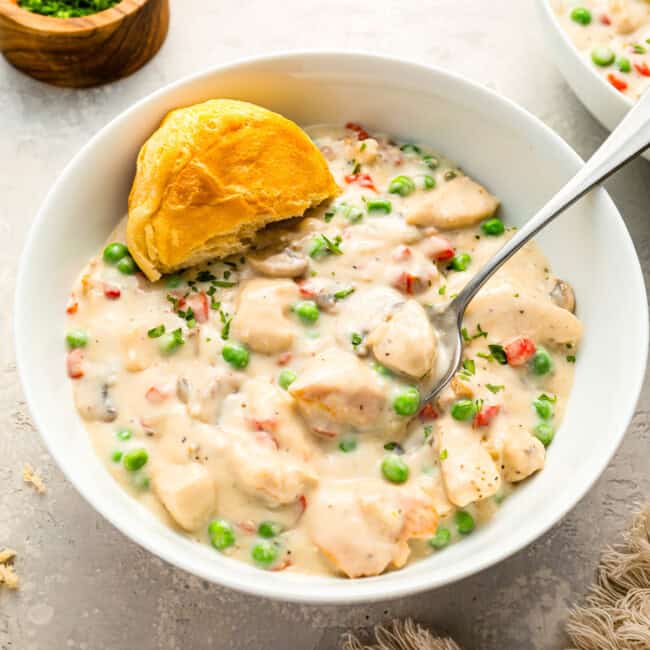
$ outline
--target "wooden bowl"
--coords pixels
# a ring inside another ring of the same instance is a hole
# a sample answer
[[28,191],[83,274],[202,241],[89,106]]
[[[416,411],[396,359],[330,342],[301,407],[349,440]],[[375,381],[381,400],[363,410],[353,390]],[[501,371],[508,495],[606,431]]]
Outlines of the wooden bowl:
[[0,0],[0,50],[10,63],[25,73],[37,79],[54,85],[70,87],[87,87],[106,83],[133,73],[148,61],[160,48],[166,37],[169,21],[169,0],[125,0],[105,11],[79,18],[62,19],[39,15],[18,7],[17,0]]

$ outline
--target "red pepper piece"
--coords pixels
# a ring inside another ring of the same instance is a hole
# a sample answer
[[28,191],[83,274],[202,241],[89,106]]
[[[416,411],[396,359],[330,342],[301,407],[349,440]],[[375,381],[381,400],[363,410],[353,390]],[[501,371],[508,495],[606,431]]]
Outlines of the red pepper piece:
[[634,67],[637,71],[637,72],[643,76],[650,77],[650,67],[644,62],[643,62],[639,64],[635,63]]
[[536,348],[535,344],[530,338],[524,337],[519,337],[507,345],[503,346],[508,364],[512,366],[520,366],[525,364],[529,359],[533,357],[536,352]]
[[204,292],[191,294],[187,299],[187,303],[191,308],[195,318],[198,323],[203,323],[208,321],[209,317],[209,305],[207,296]]
[[427,403],[419,412],[419,418],[423,420],[433,420],[438,418],[439,414],[436,410],[431,403]]
[[82,365],[83,359],[83,352],[79,347],[68,352],[66,362],[68,376],[73,379],[77,379],[84,376]]
[[370,137],[368,133],[364,128],[357,124],[349,121],[346,125],[346,128],[356,132],[357,136],[360,141],[367,139]]
[[114,300],[120,298],[121,294],[121,290],[119,288],[112,285],[104,284],[104,294],[107,299]]
[[355,183],[364,188],[370,189],[376,192],[377,190],[372,179],[370,175],[366,173],[358,173],[345,176],[344,179],[347,184],[351,184]]
[[478,412],[474,418],[473,423],[474,428],[482,427],[487,427],[500,411],[500,405],[492,405]]
[[607,77],[607,79],[611,85],[615,87],[618,91],[623,92],[628,88],[628,84],[623,80],[611,73]]

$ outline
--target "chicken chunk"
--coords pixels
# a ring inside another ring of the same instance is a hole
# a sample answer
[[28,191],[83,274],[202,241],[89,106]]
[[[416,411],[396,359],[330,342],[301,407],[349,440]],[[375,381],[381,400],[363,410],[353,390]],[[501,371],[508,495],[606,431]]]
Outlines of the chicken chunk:
[[374,287],[367,289],[359,289],[341,304],[341,313],[337,320],[337,338],[343,346],[348,347],[353,333],[364,336],[380,325],[393,308],[403,302],[404,298],[399,292],[388,287]]
[[154,465],[152,476],[152,485],[153,489],[165,508],[178,525],[188,531],[194,531],[204,524],[215,508],[216,502],[216,491],[214,482],[206,468],[199,463],[193,462],[182,464],[177,464],[161,461]]
[[406,223],[422,226],[434,226],[442,230],[459,228],[472,225],[486,218],[493,216],[497,209],[499,204],[498,200],[483,187],[466,176],[460,176],[443,184],[406,215]]
[[389,433],[403,430],[406,424],[405,419],[395,415],[390,407],[388,391],[378,374],[362,363],[354,354],[331,348],[319,354],[291,385],[288,391],[296,400],[301,413],[313,431],[325,436],[332,437],[351,429],[361,431],[373,431],[379,433]]
[[466,425],[442,420],[439,424],[439,437],[437,443],[438,452],[441,456],[441,469],[446,492],[450,501],[457,506],[463,507],[474,501],[484,499],[496,493],[501,483],[499,471],[493,459],[482,443],[480,434]]
[[479,323],[483,330],[490,334],[491,339],[505,340],[515,337],[527,337],[538,343],[577,345],[582,335],[582,323],[570,311],[554,304],[551,300],[535,299],[522,295],[516,297],[507,289],[496,289],[482,292],[469,304],[464,323],[469,331],[475,331]]
[[387,316],[386,320],[373,330],[367,338],[366,342],[379,362],[392,370],[414,378],[419,378],[429,373],[435,363],[437,340],[429,319],[423,307],[416,300],[408,300]]
[[139,326],[137,327],[130,327],[122,339],[122,356],[125,369],[131,372],[139,372],[149,367],[159,355],[156,346],[152,344],[151,340],[147,335],[147,326]]
[[232,323],[231,332],[234,338],[246,344],[254,351],[269,354],[279,353],[286,350],[292,345],[295,334],[294,326],[287,316],[290,306],[299,296],[296,284],[288,280],[277,280],[255,279],[249,282],[240,294],[235,315]]
[[351,481],[336,481],[319,488],[309,501],[305,515],[308,532],[313,542],[338,571],[352,578],[377,575],[391,566],[400,567],[405,564],[410,553],[408,539],[430,537],[437,529],[439,517],[427,496],[418,487],[409,490],[388,486],[373,479]]
[[544,467],[545,459],[545,449],[542,443],[535,437],[525,432],[517,431],[506,437],[504,441],[502,455],[502,471],[504,480],[510,482],[518,482]]
[[624,35],[629,34],[640,28],[647,20],[650,12],[649,6],[647,2],[632,2],[629,0],[608,0],[608,16],[615,30],[619,34]]
[[177,389],[179,397],[187,395],[186,399],[180,399],[187,403],[187,411],[190,416],[208,424],[215,424],[220,414],[223,402],[227,395],[237,391],[243,382],[244,377],[242,373],[218,369],[213,376],[200,386],[191,387],[186,379],[179,378]]
[[302,420],[296,412],[295,400],[267,378],[257,378],[246,381],[240,392],[228,398],[229,403],[224,409],[224,415],[219,421],[220,426],[229,431],[247,432],[251,433],[264,432],[271,438],[276,448],[285,453],[291,453],[303,461],[311,461],[318,452],[316,444],[306,429]]
[[274,507],[294,503],[307,491],[318,483],[318,477],[310,466],[292,454],[286,453],[279,449],[272,435],[266,432],[238,437],[230,447],[230,457],[232,470],[238,487],[248,495],[263,500],[269,507]]

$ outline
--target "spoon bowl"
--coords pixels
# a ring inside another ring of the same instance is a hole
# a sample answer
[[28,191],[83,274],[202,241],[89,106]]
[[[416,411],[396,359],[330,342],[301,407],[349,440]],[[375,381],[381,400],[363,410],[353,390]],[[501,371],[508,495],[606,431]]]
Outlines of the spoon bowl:
[[474,275],[460,293],[441,310],[430,316],[440,344],[444,349],[449,360],[448,367],[422,402],[431,404],[459,370],[462,360],[463,347],[462,324],[466,308],[477,293],[497,270],[530,240],[578,200],[648,148],[650,144],[650,92],[646,92],[622,121],[578,172]]

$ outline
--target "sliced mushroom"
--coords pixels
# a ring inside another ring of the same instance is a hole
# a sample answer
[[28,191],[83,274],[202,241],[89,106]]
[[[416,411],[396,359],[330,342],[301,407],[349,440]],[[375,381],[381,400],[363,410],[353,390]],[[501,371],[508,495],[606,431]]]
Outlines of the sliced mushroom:
[[118,413],[113,401],[109,393],[109,383],[103,383],[101,389],[101,404],[100,415],[102,420],[106,422],[113,422],[117,417]]
[[75,395],[75,402],[78,410],[84,419],[94,421],[112,422],[116,420],[118,413],[109,392],[110,386],[109,382],[102,380],[99,381],[91,379],[79,385]]
[[179,377],[177,381],[177,391],[176,389],[178,399],[183,403],[187,404],[189,402],[191,393],[191,386],[189,380],[185,377]]
[[252,268],[259,273],[272,277],[294,278],[303,275],[308,266],[308,261],[302,254],[298,253],[290,248],[286,248],[279,252],[265,257],[257,255],[249,255],[248,260]]
[[557,306],[567,310],[572,313],[575,313],[576,304],[574,291],[568,283],[562,280],[558,279],[550,293],[551,299]]

